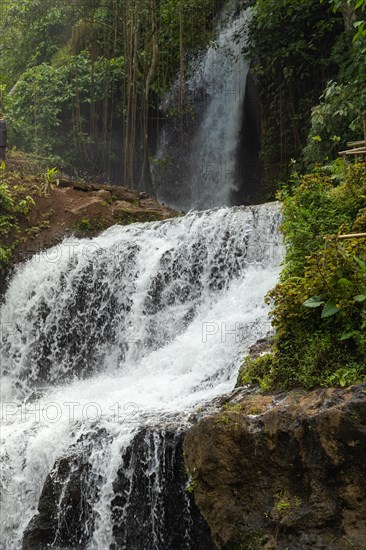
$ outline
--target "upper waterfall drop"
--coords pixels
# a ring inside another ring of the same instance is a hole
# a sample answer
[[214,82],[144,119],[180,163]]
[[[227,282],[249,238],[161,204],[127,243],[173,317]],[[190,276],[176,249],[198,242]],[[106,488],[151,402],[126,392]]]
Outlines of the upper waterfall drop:
[[[62,550],[75,546],[91,550],[103,548],[126,548],[137,550],[143,547],[160,550],[164,548],[195,549],[191,504],[183,487],[181,491],[181,511],[177,520],[182,531],[178,542],[168,542],[170,516],[162,517],[162,511],[169,507],[165,461],[175,453],[169,434],[182,432],[189,424],[189,417],[197,407],[232,388],[243,356],[248,347],[269,330],[268,309],[262,297],[276,282],[282,254],[278,204],[273,203],[259,206],[226,208],[196,213],[166,221],[111,228],[95,239],[74,239],[33,258],[18,269],[12,279],[0,311],[2,330],[1,364],[2,424],[2,508],[1,521],[4,549],[17,550],[24,535],[30,548],[34,531],[42,528],[45,513],[50,524],[47,536],[50,544]],[[82,521],[70,519],[76,483],[83,497]],[[37,503],[49,494],[53,494],[55,511],[44,505],[37,513]],[[143,526],[139,540],[134,536],[136,520]],[[141,498],[144,502],[143,518],[139,505]]]
[[[243,41],[248,14],[248,10],[238,11],[234,6],[230,11],[226,10],[222,13],[217,31],[217,39],[209,45],[205,52],[197,55],[188,63],[185,87],[185,98],[184,113],[176,118],[168,118],[161,132],[160,143],[153,165],[153,177],[158,200],[184,211],[236,204],[234,197],[240,194],[240,187],[247,174],[242,174],[238,160],[240,139],[243,121],[243,110],[247,77],[249,68],[243,57]],[[176,110],[179,92],[179,78],[175,86],[167,98],[163,111]],[[251,196],[248,189],[247,199]]]

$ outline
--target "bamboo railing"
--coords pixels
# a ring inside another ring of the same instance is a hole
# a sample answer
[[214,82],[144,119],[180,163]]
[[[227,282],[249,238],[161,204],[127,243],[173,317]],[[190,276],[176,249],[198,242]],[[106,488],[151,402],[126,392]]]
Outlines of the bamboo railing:
[[343,157],[352,156],[362,156],[366,160],[366,113],[364,113],[363,118],[364,140],[359,141],[349,142],[347,144],[348,149],[344,151],[339,152],[338,155]]

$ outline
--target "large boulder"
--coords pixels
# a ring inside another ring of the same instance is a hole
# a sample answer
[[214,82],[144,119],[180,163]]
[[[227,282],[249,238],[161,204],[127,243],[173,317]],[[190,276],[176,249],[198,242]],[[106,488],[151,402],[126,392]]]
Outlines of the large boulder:
[[185,438],[184,451],[186,464],[194,480],[195,501],[210,528],[217,548],[234,549],[301,550],[312,549],[341,550],[366,548],[366,384],[346,389],[322,389],[306,393],[301,391],[283,395],[242,395],[227,403],[220,412],[204,418],[189,430]]

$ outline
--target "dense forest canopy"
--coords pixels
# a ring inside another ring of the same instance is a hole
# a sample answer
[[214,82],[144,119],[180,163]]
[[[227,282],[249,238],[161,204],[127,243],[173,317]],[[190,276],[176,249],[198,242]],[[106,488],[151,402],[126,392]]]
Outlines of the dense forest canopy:
[[308,168],[328,157],[333,158],[348,140],[363,137],[362,114],[366,109],[366,46],[365,31],[366,5],[364,1],[331,1],[303,0],[299,2],[262,0],[254,3],[253,16],[249,26],[249,42],[247,54],[253,61],[253,69],[259,78],[262,107],[263,138],[262,151],[265,169],[265,182],[271,189],[275,180],[288,173],[288,167],[291,159],[295,159]]

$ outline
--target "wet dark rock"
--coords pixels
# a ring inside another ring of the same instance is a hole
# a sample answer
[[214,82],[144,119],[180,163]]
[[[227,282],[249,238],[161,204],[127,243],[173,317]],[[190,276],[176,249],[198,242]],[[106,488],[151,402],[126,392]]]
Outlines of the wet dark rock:
[[270,334],[265,337],[260,339],[254,344],[249,348],[249,355],[254,359],[258,358],[261,354],[266,353],[270,351],[273,343],[273,338]]
[[[187,489],[188,479],[184,464],[182,449],[183,432],[168,432],[143,430],[137,434],[131,446],[127,449],[114,486],[115,497],[112,503],[114,544],[112,549],[126,548],[133,550],[156,548],[167,550],[209,550],[213,548],[208,527],[198,510],[190,493]],[[132,476],[126,475],[129,470],[133,472]]]
[[[237,161],[236,168],[237,172],[236,176],[239,183],[239,189],[233,192],[231,198],[232,204],[255,204],[259,202],[264,198],[261,186],[262,173],[263,169],[260,157],[261,145],[261,133],[260,104],[257,80],[249,70],[246,81],[245,94],[242,116],[242,122],[238,140]],[[265,197],[267,201],[271,197]]]
[[70,454],[58,460],[50,473],[47,477],[40,498],[38,508],[38,514],[34,516],[26,528],[23,538],[23,550],[42,550],[53,548],[60,550],[83,550],[86,546],[92,535],[94,528],[94,520],[93,505],[98,497],[98,481],[92,473],[89,459],[92,449],[96,449],[106,436],[106,431],[99,429],[80,439],[76,445],[70,449]]
[[[165,433],[161,430],[142,430],[136,434],[131,444],[121,457],[121,464],[113,487],[115,495],[111,503],[114,542],[110,549],[146,550],[156,548],[163,550],[213,550],[208,526],[195,505],[192,495],[187,491],[188,477],[184,464],[182,448],[183,431]],[[32,518],[24,534],[22,550],[43,550],[47,549],[68,550],[86,549],[92,537],[95,526],[94,506],[99,496],[99,481],[92,472],[89,455],[105,442],[107,435],[105,431],[97,429],[81,439],[70,451],[69,456],[59,459],[45,481],[38,507],[38,514]]]

